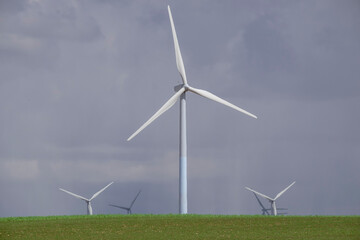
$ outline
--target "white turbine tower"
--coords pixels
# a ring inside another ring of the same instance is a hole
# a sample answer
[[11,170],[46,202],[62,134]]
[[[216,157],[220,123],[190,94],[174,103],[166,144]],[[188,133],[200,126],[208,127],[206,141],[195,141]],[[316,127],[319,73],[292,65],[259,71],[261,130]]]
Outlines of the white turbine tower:
[[277,215],[277,210],[275,201],[286,191],[293,185],[295,184],[295,181],[279,193],[277,194],[275,198],[271,198],[265,195],[247,187],[244,187],[248,190],[268,200],[270,200],[269,201],[271,205],[271,211],[272,215]]
[[68,191],[61,188],[58,189],[69,194],[75,197],[85,201],[87,204],[87,213],[88,215],[92,215],[93,213],[91,205],[91,201],[100,194],[107,188],[112,184],[114,183],[112,182],[110,183],[99,191],[97,192],[89,199],[86,198],[81,196]]
[[248,115],[254,118],[258,118],[256,116],[226,101],[207,91],[191,87],[188,83],[178,41],[174,24],[172,17],[171,11],[168,5],[168,10],[174,43],[177,68],[179,72],[182,79],[183,84],[176,86],[175,89],[176,93],[145,123],[134,133],[127,139],[128,141],[133,138],[140,132],[157,118],[173,106],[180,97],[180,143],[179,148],[180,152],[179,157],[179,214],[187,214],[187,152],[186,129],[186,97],[185,93],[189,91],[232,108],[243,113]]
[[136,200],[139,195],[141,191],[142,190],[140,190],[135,197],[131,203],[129,207],[125,207],[117,205],[109,204],[109,206],[110,206],[126,210],[127,212],[127,214],[132,214],[132,213],[131,209]]

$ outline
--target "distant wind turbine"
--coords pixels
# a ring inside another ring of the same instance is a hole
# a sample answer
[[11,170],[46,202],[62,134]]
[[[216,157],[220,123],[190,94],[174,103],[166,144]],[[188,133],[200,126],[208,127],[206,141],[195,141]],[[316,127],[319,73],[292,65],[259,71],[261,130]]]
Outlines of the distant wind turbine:
[[209,92],[204,90],[198,89],[192,87],[188,84],[186,76],[185,69],[182,58],[174,24],[170,8],[168,5],[168,11],[172,32],[175,50],[176,62],[177,68],[180,74],[183,83],[175,87],[176,92],[155,114],[127,139],[129,141],[161,115],[173,106],[180,97],[180,137],[179,152],[180,150],[179,159],[179,214],[187,214],[187,157],[186,122],[186,97],[185,93],[189,91],[190,92],[195,93],[201,96],[217,102],[234,109],[238,111],[248,115],[254,118],[258,118],[256,116],[224,100]]
[[[286,191],[293,185],[295,184],[295,181],[279,193],[277,194],[275,198],[271,198],[265,195],[247,187],[244,187],[248,190],[268,200],[270,200],[269,201],[271,205],[271,211],[272,215],[277,215],[277,210],[275,201]],[[261,201],[258,199],[257,197],[258,201]]]
[[68,191],[61,188],[58,189],[69,194],[86,202],[87,204],[87,214],[89,215],[93,215],[93,211],[91,205],[91,201],[100,194],[107,188],[112,184],[114,183],[112,182],[110,183],[99,191],[97,192],[89,199],[86,198],[81,196]]
[[127,214],[132,214],[132,213],[131,209],[136,200],[139,195],[141,191],[142,190],[140,190],[135,197],[131,203],[129,207],[125,207],[117,205],[109,204],[109,206],[110,206],[126,210],[127,212]]

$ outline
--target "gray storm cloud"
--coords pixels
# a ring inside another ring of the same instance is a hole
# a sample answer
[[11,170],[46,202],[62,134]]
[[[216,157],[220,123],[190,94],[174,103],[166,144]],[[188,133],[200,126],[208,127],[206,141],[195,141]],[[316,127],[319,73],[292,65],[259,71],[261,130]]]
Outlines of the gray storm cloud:
[[111,181],[116,182],[93,202],[94,213],[119,213],[106,204],[127,204],[141,188],[142,192],[133,209],[133,213],[178,213],[178,104],[167,112],[130,142],[125,140],[152,115],[173,93],[173,87],[181,80],[176,68],[171,30],[166,8],[170,3],[189,82],[192,86],[207,90],[257,115],[256,121],[196,95],[188,95],[188,150],[189,212],[219,214],[262,214],[255,197],[243,188],[247,185],[271,197],[296,179],[296,183],[277,203],[278,207],[287,207],[289,214],[333,214],[340,215],[359,214],[360,193],[354,191],[360,187],[359,139],[360,61],[360,4],[356,1],[250,1],[213,2],[209,1],[148,1],[73,1],[21,0],[0,2],[0,190],[2,194],[0,202],[0,217],[38,215],[85,214],[86,210],[82,203],[59,191],[58,186],[88,196]]

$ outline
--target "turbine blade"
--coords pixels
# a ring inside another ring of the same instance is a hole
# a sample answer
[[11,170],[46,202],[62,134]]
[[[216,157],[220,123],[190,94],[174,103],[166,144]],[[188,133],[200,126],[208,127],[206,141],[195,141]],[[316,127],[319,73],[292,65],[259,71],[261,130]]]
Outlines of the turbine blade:
[[96,197],[100,194],[107,188],[112,184],[115,182],[112,182],[110,183],[99,191],[93,195],[90,199],[90,201]]
[[295,184],[295,180],[293,183],[289,185],[289,186],[279,193],[278,193],[274,199],[275,200],[279,197],[293,185]]
[[126,140],[129,141],[133,138],[145,128],[150,124],[157,118],[165,112],[174,105],[177,100],[180,96],[185,90],[185,88],[183,87],[170,98],[155,114],[146,122],[134,133]]
[[131,209],[134,203],[139,195],[141,191],[140,189],[139,191],[134,199],[131,204],[129,208],[130,209]]
[[73,196],[77,198],[81,199],[85,201],[89,201],[90,200],[81,196],[68,191],[61,188],[58,189]]
[[258,195],[263,197],[264,198],[268,199],[269,201],[273,201],[275,200],[267,196],[252,189],[247,187],[245,187],[246,189]]
[[189,87],[189,90],[199,95],[204,97],[222,104],[234,109],[245,114],[254,118],[257,119],[257,116],[248,112],[247,111],[240,108],[213,94],[209,92],[204,90],[198,89],[191,87]]
[[183,62],[179,45],[175,28],[171,12],[170,7],[168,4],[168,10],[169,16],[172,32],[174,42],[174,46],[175,50],[176,60],[177,68],[181,76],[182,80],[185,85],[187,85],[187,81],[186,77],[185,68]]
[[129,208],[116,205],[110,204],[108,205],[114,207],[118,208],[123,209],[128,211],[129,209]]

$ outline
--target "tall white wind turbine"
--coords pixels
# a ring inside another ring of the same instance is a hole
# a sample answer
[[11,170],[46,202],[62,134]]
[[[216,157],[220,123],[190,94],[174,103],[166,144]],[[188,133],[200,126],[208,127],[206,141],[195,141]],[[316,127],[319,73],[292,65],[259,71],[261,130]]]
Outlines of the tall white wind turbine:
[[107,188],[112,184],[114,183],[112,182],[110,183],[99,191],[97,192],[89,199],[86,198],[81,196],[68,191],[61,188],[58,189],[69,194],[86,202],[87,204],[87,214],[89,215],[93,215],[93,211],[91,205],[91,201],[100,194]]
[[276,202],[275,201],[284,193],[293,185],[295,184],[295,181],[279,193],[277,194],[275,198],[271,198],[250,188],[246,187],[245,188],[250,191],[268,200],[270,200],[269,201],[271,205],[271,213],[276,216],[277,214]]
[[176,86],[175,89],[176,93],[145,123],[134,133],[127,139],[128,141],[133,138],[140,132],[157,118],[173,106],[178,99],[180,99],[180,141],[179,148],[180,152],[179,157],[179,214],[187,214],[187,152],[186,129],[186,97],[185,93],[189,91],[190,92],[195,93],[199,95],[227,106],[252,117],[257,118],[256,116],[226,101],[207,91],[191,87],[188,83],[186,76],[185,69],[182,58],[174,24],[170,8],[168,5],[168,10],[174,43],[177,68],[180,74],[183,84]]
[[142,190],[140,190],[135,197],[131,203],[129,207],[125,207],[117,205],[109,204],[109,206],[110,206],[126,210],[127,212],[127,214],[132,214],[132,213],[131,209],[133,205],[138,197],[141,191]]

